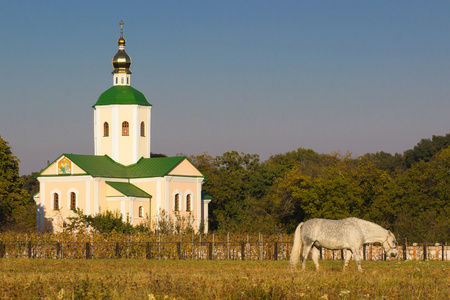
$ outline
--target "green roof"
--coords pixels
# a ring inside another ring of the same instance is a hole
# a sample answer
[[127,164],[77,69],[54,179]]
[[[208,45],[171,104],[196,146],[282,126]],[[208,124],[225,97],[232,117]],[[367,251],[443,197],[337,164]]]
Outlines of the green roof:
[[215,199],[211,196],[203,192],[201,194],[202,199],[208,200],[212,200]]
[[184,160],[188,158],[185,157],[168,157],[146,158],[141,158],[137,163],[127,166],[121,164],[116,162],[107,155],[102,156],[90,155],[67,154],[63,154],[54,161],[56,161],[63,156],[67,157],[71,161],[89,175],[93,177],[120,178],[139,178],[162,177],[167,175]]
[[171,171],[186,158],[184,157],[159,157],[155,158],[142,158],[135,164],[128,167],[128,174],[130,178],[155,177],[159,177],[167,175]]
[[98,100],[94,106],[107,105],[133,105],[152,106],[147,100],[143,94],[139,91],[130,86],[114,86],[101,94]]
[[116,162],[107,155],[102,156],[90,155],[64,154],[63,155],[82,169],[88,174],[94,177],[99,177],[122,178],[126,178],[127,176],[126,166]]
[[118,191],[126,196],[130,197],[151,198],[151,195],[150,195],[141,189],[134,185],[126,182],[116,182],[106,181],[106,183]]

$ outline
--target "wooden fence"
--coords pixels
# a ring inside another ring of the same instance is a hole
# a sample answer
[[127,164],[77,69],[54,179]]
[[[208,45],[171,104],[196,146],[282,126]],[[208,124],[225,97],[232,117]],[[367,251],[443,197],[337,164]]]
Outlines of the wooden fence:
[[[55,259],[152,259],[164,260],[171,259],[196,260],[289,260],[292,246],[292,242],[275,241],[265,242],[261,241],[255,242],[246,241],[232,242],[228,241],[224,242],[200,242],[190,241],[166,242],[162,241],[152,242],[78,242],[71,241],[67,242],[55,241],[0,241],[0,258],[32,258]],[[425,244],[415,244],[411,245],[398,245],[399,255],[394,259],[403,260],[450,260],[450,247],[442,244],[429,245]],[[381,245],[366,244],[360,250],[360,254],[363,259],[376,261],[381,260],[392,259],[387,258]],[[343,256],[343,250],[330,250],[323,248],[319,250],[321,259],[334,260],[340,260]]]

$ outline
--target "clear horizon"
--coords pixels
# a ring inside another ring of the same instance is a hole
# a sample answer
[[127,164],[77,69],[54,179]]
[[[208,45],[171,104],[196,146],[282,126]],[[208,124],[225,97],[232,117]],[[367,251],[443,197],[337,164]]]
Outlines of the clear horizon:
[[56,1],[12,1],[1,4],[6,13],[0,21],[3,63],[0,75],[0,136],[9,143],[13,153],[20,161],[20,175],[39,171],[63,153],[94,154],[93,137],[93,105],[101,94],[112,85],[112,58],[116,52],[120,30],[119,21],[124,20],[124,36],[127,41],[126,50],[131,58],[131,85],[143,93],[152,105],[152,153],[197,155],[207,152],[215,157],[231,150],[258,155],[265,161],[271,155],[293,151],[300,147],[323,153],[350,151],[356,155],[379,152],[400,153],[412,148],[422,139],[449,133],[450,34],[449,1],[379,1],[375,2],[351,1],[133,1],[126,6],[120,1],[82,1],[75,3]]

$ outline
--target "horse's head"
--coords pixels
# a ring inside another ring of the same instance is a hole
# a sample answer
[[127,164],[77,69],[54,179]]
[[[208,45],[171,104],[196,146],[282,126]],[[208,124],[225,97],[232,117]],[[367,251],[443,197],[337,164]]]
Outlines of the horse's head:
[[386,256],[389,257],[395,257],[398,255],[397,244],[394,234],[390,231],[389,230],[386,238],[382,243],[382,245],[386,253]]

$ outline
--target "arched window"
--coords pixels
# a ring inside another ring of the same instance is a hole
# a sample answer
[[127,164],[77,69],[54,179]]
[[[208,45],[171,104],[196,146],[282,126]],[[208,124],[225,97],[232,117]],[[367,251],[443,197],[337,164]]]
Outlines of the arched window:
[[174,209],[175,211],[179,211],[180,209],[179,200],[180,202],[179,195],[180,194],[176,194],[174,200]]
[[125,120],[122,124],[122,136],[129,136],[129,123],[126,121]]
[[75,210],[76,208],[76,196],[75,192],[71,192],[70,195],[70,208],[71,210]]
[[56,193],[54,193],[53,196],[53,209],[55,210],[59,210],[59,195]]
[[141,137],[145,137],[145,123],[143,122],[141,122],[140,127],[140,135]]
[[191,210],[191,196],[189,193],[186,197],[186,211],[190,212]]
[[104,132],[104,137],[108,137],[109,135],[109,126],[108,122],[104,122],[103,126]]
[[141,219],[143,216],[143,207],[141,206],[139,206],[139,209],[138,214]]

